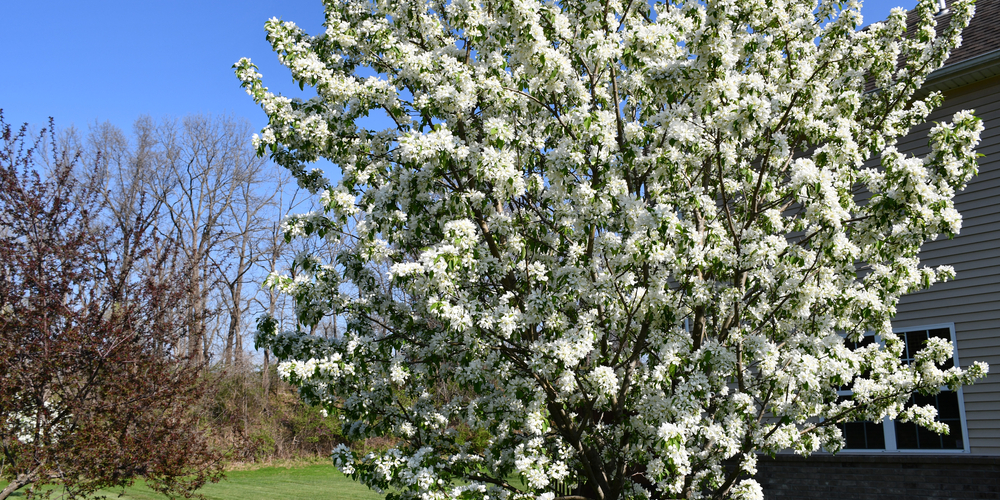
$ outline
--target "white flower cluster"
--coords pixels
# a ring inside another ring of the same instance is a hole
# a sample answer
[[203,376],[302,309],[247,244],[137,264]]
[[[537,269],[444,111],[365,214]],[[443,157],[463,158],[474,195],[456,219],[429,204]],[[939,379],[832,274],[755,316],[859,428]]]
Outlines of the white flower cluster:
[[[931,129],[927,156],[904,155],[894,144],[942,102],[940,93],[914,100],[925,77],[944,62],[974,11],[970,0],[952,1],[950,26],[936,35],[933,0],[920,0],[911,37],[902,10],[862,31],[859,1],[814,0],[649,2],[334,0],[326,2],[326,32],[310,37],[292,23],[271,19],[266,25],[269,41],[297,81],[316,90],[316,97],[305,101],[272,94],[249,59],[234,65],[241,84],[270,117],[255,143],[321,197],[322,210],[284,221],[287,238],[351,236],[356,243],[330,263],[306,253],[295,258],[295,276],[270,276],[269,284],[294,298],[302,331],[333,314],[347,324],[341,340],[329,341],[262,321],[258,341],[275,351],[282,376],[297,383],[304,398],[340,411],[351,437],[392,436],[397,447],[361,457],[343,446],[333,452],[338,468],[368,485],[406,498],[549,499],[567,493],[596,498],[762,498],[754,479],[757,452],[840,450],[839,422],[897,416],[941,432],[932,409],[908,405],[910,394],[967,384],[986,375],[985,364],[942,370],[952,347],[934,339],[910,366],[900,361],[901,341],[892,334],[892,318],[901,295],[954,277],[954,269],[922,267],[918,253],[923,242],[962,229],[952,198],[974,176],[981,122],[967,111]],[[308,165],[322,157],[342,168],[343,178],[335,187]],[[387,113],[395,126],[380,132],[359,127],[356,120],[374,111]],[[852,350],[848,341],[874,331],[886,341]],[[837,390],[847,386],[855,396],[840,402]]]

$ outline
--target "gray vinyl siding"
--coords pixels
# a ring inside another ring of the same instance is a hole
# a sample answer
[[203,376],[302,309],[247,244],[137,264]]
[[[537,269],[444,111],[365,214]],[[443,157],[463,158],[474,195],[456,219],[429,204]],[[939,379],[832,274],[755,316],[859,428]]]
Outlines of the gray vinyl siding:
[[[985,155],[979,162],[980,173],[956,198],[956,207],[963,216],[963,228],[960,235],[951,240],[942,238],[926,244],[920,256],[927,266],[953,265],[957,272],[957,279],[905,297],[899,307],[894,326],[900,328],[954,322],[961,366],[967,366],[975,361],[985,361],[991,365],[990,376],[963,390],[971,454],[1000,455],[1000,76],[978,83],[946,93],[945,105],[931,116],[931,121],[947,121],[957,110],[973,109],[985,126],[978,152]],[[898,144],[899,150],[919,154],[928,152],[926,134],[931,125],[923,125],[914,129],[912,134]]]

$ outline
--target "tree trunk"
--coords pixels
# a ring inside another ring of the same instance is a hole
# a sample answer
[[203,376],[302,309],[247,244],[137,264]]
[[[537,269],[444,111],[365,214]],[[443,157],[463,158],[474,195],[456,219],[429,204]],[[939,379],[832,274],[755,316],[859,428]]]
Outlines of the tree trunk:
[[[232,301],[230,312],[230,318],[225,347],[224,358],[224,365],[228,367],[232,366],[235,356],[239,356],[239,352],[234,355],[234,347],[237,343],[242,344],[237,339],[239,336],[239,329],[241,321],[242,310],[241,305],[242,285],[243,283],[241,275],[230,287],[230,293]],[[239,348],[241,351],[242,347],[240,344]]]
[[201,288],[201,279],[199,265],[200,259],[194,259],[190,275],[190,293],[189,297],[190,305],[188,331],[188,356],[190,361],[197,364],[202,363],[204,359],[203,355],[204,333],[204,310],[205,306]]
[[242,339],[242,335],[237,334],[235,337],[234,356],[234,360],[235,364],[238,368],[242,370],[245,366],[245,361],[246,357],[243,348]]
[[262,371],[262,375],[263,405],[265,412],[268,410],[269,392],[270,379],[269,374],[269,350],[265,346],[263,355],[264,359]]

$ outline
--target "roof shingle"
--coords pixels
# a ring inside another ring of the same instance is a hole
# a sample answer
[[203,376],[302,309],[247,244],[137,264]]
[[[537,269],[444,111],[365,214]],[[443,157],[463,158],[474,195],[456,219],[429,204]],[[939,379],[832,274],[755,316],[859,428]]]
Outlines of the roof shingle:
[[[952,65],[995,50],[1000,49],[1000,0],[976,0],[976,11],[969,25],[963,32],[963,40],[962,45],[953,51],[944,66]],[[951,13],[944,13],[938,19],[937,30],[939,34],[949,25],[951,18]],[[916,11],[910,10],[907,21],[909,32],[917,23]],[[952,4],[950,0],[946,3]]]

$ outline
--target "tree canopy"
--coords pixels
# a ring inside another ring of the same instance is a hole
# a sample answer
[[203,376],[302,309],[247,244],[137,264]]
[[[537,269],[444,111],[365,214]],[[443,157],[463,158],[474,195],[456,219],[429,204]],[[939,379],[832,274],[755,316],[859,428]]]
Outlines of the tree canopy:
[[[954,1],[949,25],[937,33],[934,0],[920,1],[910,33],[902,9],[863,30],[860,1],[752,1],[407,1],[327,0],[325,32],[311,37],[290,21],[267,21],[268,39],[297,82],[316,91],[310,100],[272,94],[249,59],[234,65],[243,86],[269,116],[256,145],[321,197],[324,209],[286,220],[286,238],[317,237],[350,242],[333,263],[300,253],[290,275],[271,275],[271,284],[296,298],[298,325],[263,319],[257,339],[283,360],[280,369],[310,401],[341,409],[352,435],[396,435],[397,447],[363,457],[339,447],[333,458],[343,472],[399,498],[761,498],[754,478],[757,453],[839,451],[845,443],[837,423],[893,417],[945,432],[933,408],[908,405],[910,394],[967,384],[987,373],[985,364],[941,369],[953,347],[933,338],[910,365],[902,361],[891,321],[900,296],[955,276],[951,267],[922,267],[918,253],[923,242],[961,230],[952,198],[974,174],[981,122],[968,111],[930,129],[928,155],[902,154],[894,145],[943,101],[940,93],[917,94],[928,74],[942,65],[974,12],[972,1]],[[332,315],[347,324],[336,340],[308,336],[309,326]],[[336,184],[308,164],[325,157],[343,171]],[[386,130],[367,130],[357,122],[374,111],[394,121]],[[878,335],[880,342],[854,347],[865,332]]]

